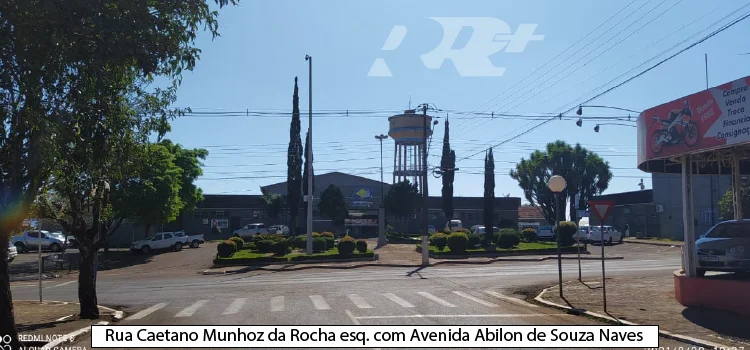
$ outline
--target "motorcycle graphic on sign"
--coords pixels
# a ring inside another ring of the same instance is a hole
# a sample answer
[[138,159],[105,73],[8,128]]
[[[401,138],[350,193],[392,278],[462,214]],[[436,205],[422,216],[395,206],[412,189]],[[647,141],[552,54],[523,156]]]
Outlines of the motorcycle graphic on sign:
[[653,122],[660,124],[651,136],[651,147],[654,154],[660,153],[664,145],[672,145],[679,144],[683,142],[689,147],[696,146],[699,136],[698,124],[692,119],[693,115],[688,101],[685,99],[683,109],[672,110],[666,119],[656,116],[652,117]]

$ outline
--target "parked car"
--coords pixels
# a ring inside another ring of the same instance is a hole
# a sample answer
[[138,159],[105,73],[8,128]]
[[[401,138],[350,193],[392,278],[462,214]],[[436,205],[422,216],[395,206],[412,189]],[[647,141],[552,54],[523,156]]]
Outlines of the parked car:
[[618,230],[611,226],[589,226],[588,241],[592,243],[600,243],[602,240],[602,228],[603,230],[604,239],[605,244],[612,244],[615,242],[622,243],[623,239],[623,235]]
[[577,240],[582,243],[585,243],[590,241],[590,227],[588,226],[579,226],[578,231],[574,234],[573,238]]
[[183,244],[182,240],[177,237],[171,232],[164,232],[160,233],[157,233],[152,236],[146,238],[146,239],[134,241],[131,245],[131,252],[140,252],[147,254],[153,251],[162,251],[167,250],[178,251],[182,250]]
[[444,227],[452,232],[460,228],[463,228],[461,220],[451,220],[447,222],[446,223],[446,227]]
[[201,235],[189,235],[184,231],[177,231],[173,233],[177,240],[181,242],[183,246],[188,246],[192,248],[198,248],[201,244],[205,243],[204,235],[200,234]]
[[27,230],[21,235],[12,237],[10,243],[14,245],[19,253],[38,249],[40,243],[42,250],[49,250],[53,252],[62,252],[66,247],[65,240],[53,235],[47,231],[31,230]]
[[18,253],[16,246],[9,242],[8,246],[7,261],[8,262],[12,262],[16,257]]
[[69,248],[72,248],[77,249],[78,245],[77,241],[73,235],[70,235],[66,236],[66,241],[68,245]]
[[554,231],[554,227],[550,225],[541,225],[538,227],[537,236],[538,238],[543,240],[548,239],[553,239],[555,236]]
[[239,237],[244,240],[248,240],[254,236],[260,234],[264,234],[269,232],[263,223],[252,223],[254,224],[249,224],[237,230],[234,230],[233,235],[235,237]]
[[698,261],[698,266],[697,271],[698,276],[704,276],[707,271],[722,271],[727,272],[750,273],[750,221],[739,221],[732,220],[720,222],[710,229],[696,241],[696,249]]
[[432,234],[436,233],[436,229],[434,225],[428,225],[428,234],[432,235]]
[[287,225],[273,225],[268,228],[268,232],[274,234],[290,235],[289,234],[290,231]]

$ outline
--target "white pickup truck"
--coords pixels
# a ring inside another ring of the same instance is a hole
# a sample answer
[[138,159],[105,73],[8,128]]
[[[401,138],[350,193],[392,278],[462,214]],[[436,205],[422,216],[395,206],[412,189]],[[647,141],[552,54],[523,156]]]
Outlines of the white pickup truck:
[[142,240],[134,241],[131,245],[131,251],[135,253],[140,252],[146,254],[150,253],[152,251],[161,251],[165,250],[180,251],[183,247],[183,241],[171,232],[161,232]]
[[184,231],[175,231],[174,234],[177,240],[181,241],[183,246],[188,246],[192,248],[198,248],[201,244],[205,243],[205,239],[203,235],[189,235]]

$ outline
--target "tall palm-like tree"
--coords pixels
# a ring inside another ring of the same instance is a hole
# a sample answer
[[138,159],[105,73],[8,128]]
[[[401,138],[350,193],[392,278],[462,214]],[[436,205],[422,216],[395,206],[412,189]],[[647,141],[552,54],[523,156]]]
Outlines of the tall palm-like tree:
[[579,201],[579,208],[586,208],[585,199],[593,197],[600,194],[608,188],[609,183],[613,176],[610,170],[609,163],[596,154],[590,152],[585,159],[585,170],[579,187],[581,195]]

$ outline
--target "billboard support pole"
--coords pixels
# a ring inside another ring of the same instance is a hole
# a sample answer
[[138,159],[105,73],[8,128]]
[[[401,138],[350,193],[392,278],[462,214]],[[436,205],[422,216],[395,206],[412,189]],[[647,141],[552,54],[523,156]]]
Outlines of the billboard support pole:
[[695,254],[695,231],[693,207],[692,169],[691,155],[686,155],[682,157],[682,173],[683,195],[683,223],[685,235],[683,248],[683,257],[685,272],[688,277],[696,277]]
[[732,159],[733,163],[732,170],[733,189],[734,211],[734,220],[743,220],[742,200],[741,195],[741,183],[740,164],[741,158],[738,152],[735,150],[732,154]]

